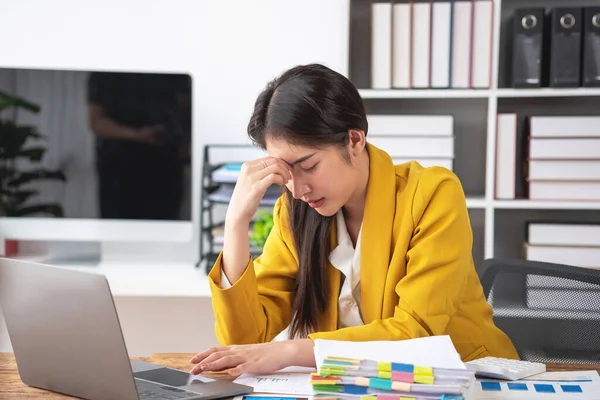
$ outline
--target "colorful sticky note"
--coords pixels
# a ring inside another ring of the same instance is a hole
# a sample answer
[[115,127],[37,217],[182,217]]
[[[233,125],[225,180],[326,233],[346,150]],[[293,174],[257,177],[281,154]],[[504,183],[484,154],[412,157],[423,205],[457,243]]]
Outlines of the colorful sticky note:
[[389,362],[378,362],[378,370],[381,371],[391,371],[392,369],[391,363]]
[[414,377],[413,373],[408,372],[404,372],[394,371],[393,370],[391,379],[394,381],[400,382],[413,383],[414,381]]
[[500,383],[498,382],[492,382],[484,381],[482,382],[481,383],[481,387],[483,391],[500,391],[501,389]]
[[392,382],[393,381],[384,379],[376,378],[370,378],[369,385],[372,388],[386,390],[392,390]]
[[405,372],[413,373],[414,371],[414,367],[412,364],[392,363],[392,371]]
[[528,389],[526,384],[522,383],[507,383],[508,388],[509,390],[520,391],[527,391]]
[[392,372],[390,371],[379,371],[378,373],[378,377],[384,379],[391,379],[392,377]]
[[417,375],[429,376],[433,376],[433,372],[431,367],[414,366],[414,374]]
[[554,388],[551,384],[534,384],[534,387],[537,392],[546,393],[555,393],[555,389]]
[[563,392],[572,393],[581,393],[582,391],[581,387],[578,385],[570,385],[562,384],[560,385]]
[[415,373],[414,378],[414,383],[427,384],[433,384],[434,382],[434,377],[430,375],[419,375]]

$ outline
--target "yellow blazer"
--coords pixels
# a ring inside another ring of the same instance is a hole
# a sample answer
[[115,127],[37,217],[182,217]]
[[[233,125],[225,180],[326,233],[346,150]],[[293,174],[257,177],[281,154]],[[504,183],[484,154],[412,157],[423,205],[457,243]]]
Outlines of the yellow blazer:
[[[360,310],[365,325],[337,329],[340,271],[328,264],[330,288],[327,311],[319,321],[318,331],[308,336],[313,340],[317,338],[354,341],[397,340],[435,335],[449,335],[464,362],[489,355],[517,359],[518,355],[511,341],[492,321],[492,311],[485,298],[472,258],[472,232],[462,187],[457,177],[449,170],[439,167],[424,168],[415,162],[394,166],[388,154],[369,143],[370,173],[361,236],[360,272],[361,294]],[[298,261],[289,224],[286,200],[280,197],[274,208],[274,226],[265,244],[262,255],[254,260],[250,258],[246,271],[234,285],[226,289],[220,289],[221,269],[221,254],[209,274],[216,325],[215,330],[219,342],[224,345],[268,342],[288,326],[291,320]],[[335,223],[332,229],[332,249],[337,246]]]

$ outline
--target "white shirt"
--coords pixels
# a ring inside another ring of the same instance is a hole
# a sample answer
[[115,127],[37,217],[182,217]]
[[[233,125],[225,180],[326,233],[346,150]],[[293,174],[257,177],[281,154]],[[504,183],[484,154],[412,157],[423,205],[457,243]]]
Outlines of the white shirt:
[[[360,312],[360,241],[362,229],[362,224],[358,235],[356,247],[355,249],[346,226],[343,211],[339,210],[336,215],[337,231],[337,247],[330,252],[329,259],[332,265],[344,275],[344,279],[338,300],[338,328],[364,325]],[[223,271],[221,271],[221,287],[225,289],[232,286]]]

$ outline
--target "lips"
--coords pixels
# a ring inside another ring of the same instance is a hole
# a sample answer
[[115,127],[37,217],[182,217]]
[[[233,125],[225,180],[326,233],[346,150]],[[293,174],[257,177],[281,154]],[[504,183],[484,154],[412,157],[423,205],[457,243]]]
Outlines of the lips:
[[313,201],[307,201],[310,207],[314,208],[318,208],[322,206],[324,204],[325,198],[321,198]]

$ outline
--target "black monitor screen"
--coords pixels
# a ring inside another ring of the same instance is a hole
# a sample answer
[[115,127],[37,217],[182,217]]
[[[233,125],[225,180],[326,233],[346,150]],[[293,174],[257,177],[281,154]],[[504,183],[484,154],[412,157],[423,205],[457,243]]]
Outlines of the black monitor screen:
[[191,126],[192,84],[190,75],[181,74],[93,71],[78,71],[0,68],[0,216],[11,217],[95,218],[153,220],[191,220]]

